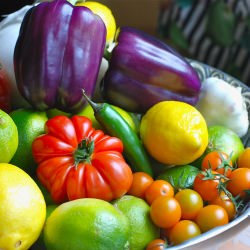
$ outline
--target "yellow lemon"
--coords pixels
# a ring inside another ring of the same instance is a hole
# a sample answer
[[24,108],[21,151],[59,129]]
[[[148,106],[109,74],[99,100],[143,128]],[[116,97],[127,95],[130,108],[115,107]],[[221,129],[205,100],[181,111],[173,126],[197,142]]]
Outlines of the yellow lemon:
[[17,250],[27,250],[38,238],[42,230],[46,216],[46,206],[44,198],[39,188],[29,175],[21,169],[13,165],[6,163],[0,163],[0,249]]
[[144,145],[153,158],[164,164],[175,165],[185,165],[195,160],[203,154],[208,144],[208,130],[205,120],[199,111],[194,107],[186,103],[177,101],[164,101],[156,104],[151,107],[142,118],[140,129],[140,135]]
[[84,6],[88,8],[94,13],[100,16],[104,23],[106,27],[107,32],[106,37],[106,44],[107,46],[111,44],[113,41],[115,36],[116,30],[116,22],[111,10],[105,5],[98,2],[92,1],[87,1],[85,2],[79,1],[75,4],[78,6]]
[[12,119],[7,113],[0,109],[0,162],[8,163],[11,160],[15,153],[17,149],[18,145],[18,132],[17,127]]

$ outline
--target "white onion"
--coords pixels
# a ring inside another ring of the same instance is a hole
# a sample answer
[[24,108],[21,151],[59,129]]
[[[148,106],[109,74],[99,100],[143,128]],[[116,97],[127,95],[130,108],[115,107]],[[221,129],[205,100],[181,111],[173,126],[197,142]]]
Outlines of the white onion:
[[247,132],[249,126],[249,122],[247,109],[246,104],[244,98],[241,93],[241,87],[235,87],[231,85],[225,81],[214,77],[210,77],[203,81],[200,95],[200,99],[196,106],[196,107],[201,113],[204,117],[206,121],[208,126],[217,125],[224,126],[234,131],[240,137],[244,136]]

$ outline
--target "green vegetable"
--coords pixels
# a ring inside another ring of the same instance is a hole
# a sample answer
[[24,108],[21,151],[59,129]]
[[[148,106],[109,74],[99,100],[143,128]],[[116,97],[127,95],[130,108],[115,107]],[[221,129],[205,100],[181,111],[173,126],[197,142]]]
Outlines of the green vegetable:
[[153,174],[148,156],[143,146],[143,145],[135,131],[133,130],[125,120],[112,106],[107,103],[95,103],[87,96],[83,89],[83,95],[87,101],[91,106],[93,108],[95,117],[97,121],[101,124],[110,135],[117,137],[122,140],[124,147],[124,156],[128,161],[131,167],[135,171],[142,171],[147,173],[152,176]]
[[159,179],[165,180],[171,183],[175,190],[176,193],[179,189],[191,188],[193,187],[193,183],[196,176],[199,173],[200,169],[191,165],[183,165],[179,166],[175,166],[167,169],[156,178]]

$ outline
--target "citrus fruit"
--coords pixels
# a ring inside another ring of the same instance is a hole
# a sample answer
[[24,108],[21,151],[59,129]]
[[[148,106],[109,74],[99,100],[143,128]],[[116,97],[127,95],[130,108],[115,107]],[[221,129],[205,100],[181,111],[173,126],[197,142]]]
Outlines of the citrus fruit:
[[207,126],[204,118],[196,108],[186,103],[177,101],[162,101],[152,106],[142,118],[140,128],[140,135],[144,145],[152,157],[162,163],[172,165],[184,165],[193,161],[202,155],[206,148],[208,143],[208,135]]
[[21,168],[31,175],[34,174],[36,165],[32,155],[32,143],[35,138],[43,133],[44,133],[44,127],[45,123],[48,119],[45,112],[41,112],[30,109],[18,109],[11,112],[10,115],[17,127],[18,131],[18,141],[19,139],[18,147],[13,157],[10,162],[12,164],[17,166]]
[[155,226],[150,217],[150,207],[143,199],[130,195],[125,195],[120,198],[113,201],[114,207],[121,211],[127,218],[129,222],[130,228],[129,233],[130,231],[129,242],[130,248],[128,249],[134,250],[138,250],[145,249],[148,243],[154,239],[159,238],[160,234],[159,227]]
[[229,155],[231,154],[231,158],[232,162],[235,162],[236,160],[243,151],[244,147],[243,143],[238,135],[230,129],[223,126],[209,126],[208,129],[209,140],[207,148],[205,152],[206,153],[208,153],[215,150],[223,152]]
[[49,119],[55,116],[60,115],[69,116],[72,114],[68,113],[67,113],[58,109],[54,108],[52,108],[46,111],[46,112],[48,119]]
[[107,32],[106,37],[106,45],[110,45],[113,41],[115,36],[116,30],[116,22],[112,12],[107,6],[98,2],[92,1],[88,1],[84,2],[85,1],[79,1],[75,4],[78,6],[83,6],[87,7],[94,13],[100,16],[104,23],[106,27]]
[[180,189],[191,188],[192,188],[194,181],[194,180],[196,176],[200,170],[196,167],[191,165],[184,165],[182,166],[175,166],[167,169],[158,176],[157,179],[160,179],[165,180],[171,183],[175,190],[175,192]]
[[16,152],[18,145],[18,132],[17,127],[12,119],[7,113],[0,109],[0,158],[0,162],[3,163],[8,163]]
[[[101,125],[95,118],[93,109],[88,103],[81,111],[76,114],[88,117],[92,122],[92,126],[97,129],[103,129]],[[136,125],[132,117],[128,112],[124,110],[119,107],[112,105],[111,105],[125,120],[135,132],[137,130]]]
[[46,206],[43,195],[38,187],[31,177],[21,169],[11,164],[5,163],[0,163],[0,249],[17,250],[26,250],[37,240],[42,230],[45,221],[46,213]]
[[64,203],[55,208],[46,221],[44,229],[44,241],[48,250],[61,250],[65,249],[70,250],[84,250],[89,249],[93,250],[128,249],[128,243],[129,227],[127,218],[113,206],[109,203],[103,200],[91,198],[84,198]]

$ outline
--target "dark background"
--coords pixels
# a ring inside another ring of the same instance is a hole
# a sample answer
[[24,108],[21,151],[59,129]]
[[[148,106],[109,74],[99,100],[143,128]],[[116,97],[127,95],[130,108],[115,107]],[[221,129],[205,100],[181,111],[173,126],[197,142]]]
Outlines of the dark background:
[[23,6],[32,4],[35,1],[31,0],[0,0],[0,20],[3,19],[3,15],[5,15],[15,11],[23,7]]

